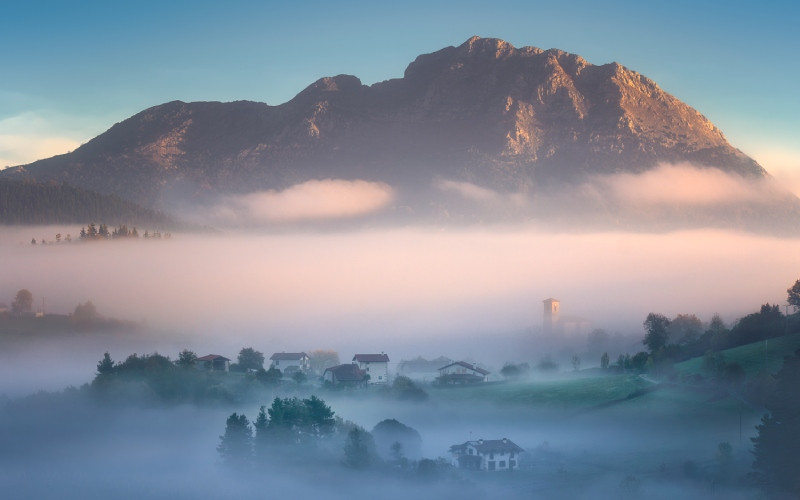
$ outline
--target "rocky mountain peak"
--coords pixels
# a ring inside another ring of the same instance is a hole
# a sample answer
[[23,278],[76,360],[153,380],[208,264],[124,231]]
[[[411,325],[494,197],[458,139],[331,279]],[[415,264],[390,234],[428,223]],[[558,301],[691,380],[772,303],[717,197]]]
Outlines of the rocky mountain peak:
[[556,49],[518,48],[500,39],[473,37],[461,44],[418,56],[407,68],[404,77],[365,87],[357,77],[343,74],[317,80],[288,102],[277,106],[247,101],[186,103],[178,101],[154,106],[118,124],[74,152],[5,171],[1,175],[68,182],[104,193],[112,193],[152,207],[163,207],[175,191],[190,198],[266,189],[277,190],[315,179],[363,179],[385,183],[399,189],[429,194],[436,178],[465,182],[499,193],[542,193],[556,185],[581,183],[600,175],[644,172],[663,163],[690,163],[756,178],[767,175],[756,162],[728,144],[721,132],[697,111],[661,89],[655,82],[617,63],[593,65],[580,56]]
[[466,56],[484,58],[499,59],[513,56],[516,51],[515,47],[511,44],[502,40],[494,38],[482,38],[477,36],[473,36],[457,48],[457,54],[462,57]]

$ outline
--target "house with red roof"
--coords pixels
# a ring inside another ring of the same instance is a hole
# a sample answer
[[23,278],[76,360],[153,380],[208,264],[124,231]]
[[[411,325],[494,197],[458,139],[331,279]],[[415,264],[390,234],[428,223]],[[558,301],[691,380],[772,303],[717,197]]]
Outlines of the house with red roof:
[[365,386],[367,382],[366,372],[360,369],[356,364],[351,363],[349,364],[342,364],[325,369],[322,377],[324,382],[337,386]]
[[195,365],[196,367],[210,371],[219,371],[228,372],[230,368],[230,360],[224,356],[213,354],[208,355],[197,358]]
[[387,384],[389,380],[389,369],[388,371],[389,358],[387,354],[382,353],[378,354],[356,354],[353,358],[353,363],[355,364],[368,375],[368,380],[369,384]]
[[481,439],[451,446],[449,451],[452,458],[452,463],[456,468],[489,471],[515,470],[519,468],[519,455],[525,451],[506,437],[498,440],[485,440]]

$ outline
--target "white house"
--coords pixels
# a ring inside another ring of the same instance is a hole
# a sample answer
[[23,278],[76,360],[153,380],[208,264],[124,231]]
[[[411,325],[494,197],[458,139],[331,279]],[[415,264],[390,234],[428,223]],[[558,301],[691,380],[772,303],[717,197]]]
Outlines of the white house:
[[282,352],[280,353],[275,353],[270,357],[271,363],[271,367],[278,369],[282,372],[298,370],[306,372],[310,369],[310,358],[305,352],[291,353]]
[[197,358],[195,366],[200,369],[204,369],[210,371],[221,371],[228,372],[230,367],[230,359],[220,355],[212,354]]
[[440,384],[451,384],[449,385],[487,382],[490,372],[479,367],[463,361],[458,361],[447,365],[438,369],[439,375],[436,381]]
[[468,441],[462,444],[450,446],[450,452],[453,465],[458,468],[467,469],[490,471],[515,470],[519,468],[519,454],[525,451],[507,438],[496,440],[486,440]]
[[353,358],[353,363],[355,364],[368,375],[370,384],[384,384],[388,383],[389,377],[388,367],[389,359],[388,355],[382,353],[380,354],[356,354]]

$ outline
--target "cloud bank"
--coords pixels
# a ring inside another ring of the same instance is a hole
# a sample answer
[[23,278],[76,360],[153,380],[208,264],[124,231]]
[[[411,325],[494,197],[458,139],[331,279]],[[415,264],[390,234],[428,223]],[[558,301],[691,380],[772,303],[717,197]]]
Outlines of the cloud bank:
[[596,189],[625,205],[643,205],[647,206],[670,205],[689,207],[705,207],[743,203],[765,203],[774,201],[774,195],[780,191],[776,185],[767,179],[749,179],[714,168],[697,167],[687,163],[679,164],[661,164],[657,168],[638,174],[625,173],[595,179]]
[[358,180],[326,179],[328,180],[311,180],[280,191],[270,190],[229,198],[215,207],[212,211],[217,220],[245,225],[319,221],[352,218],[374,213],[384,208],[394,199],[394,192],[388,184]]

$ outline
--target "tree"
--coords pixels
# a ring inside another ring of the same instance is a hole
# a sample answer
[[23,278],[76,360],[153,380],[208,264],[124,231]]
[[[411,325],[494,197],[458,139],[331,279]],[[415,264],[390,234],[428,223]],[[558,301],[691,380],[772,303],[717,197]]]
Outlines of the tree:
[[788,298],[787,299],[788,303],[796,308],[800,307],[800,280],[797,280],[791,288],[787,289]]
[[399,444],[404,456],[407,455],[413,458],[417,458],[421,455],[422,439],[418,431],[394,419],[387,419],[378,423],[371,431],[377,451],[382,457],[397,459],[395,445]]
[[[516,379],[522,376],[529,370],[529,366],[526,364],[522,365],[518,365],[511,363],[507,363],[501,368],[500,372],[503,377],[509,379]],[[527,370],[525,369],[527,366]]]
[[277,385],[281,382],[282,375],[281,371],[273,366],[268,370],[261,369],[256,372],[256,379],[265,385],[270,385],[272,386]]
[[194,367],[197,361],[197,354],[187,349],[185,349],[180,352],[176,361],[176,365],[185,368],[190,368]]
[[669,338],[673,339],[678,345],[686,345],[696,341],[702,332],[703,325],[699,318],[693,314],[678,314],[675,318],[671,320],[667,329]]
[[641,373],[645,371],[647,363],[649,356],[646,352],[640,351],[630,358],[630,366],[628,367],[639,373]]
[[109,352],[105,352],[103,358],[97,365],[97,374],[104,375],[112,373],[114,369],[114,363],[110,356]]
[[328,405],[322,400],[313,395],[309,398],[302,401],[307,413],[306,423],[308,427],[307,431],[311,434],[318,436],[324,436],[332,433],[335,425],[334,413]]
[[252,429],[249,421],[244,414],[240,415],[234,413],[226,420],[226,427],[224,435],[220,437],[220,443],[217,450],[225,463],[232,464],[241,464],[249,461],[252,457]]
[[607,352],[604,352],[602,356],[601,357],[601,368],[605,370],[606,369],[608,368],[610,360],[609,356]]
[[292,374],[292,378],[298,385],[302,385],[303,384],[307,381],[307,377],[305,373],[301,370],[298,370]]
[[262,352],[256,351],[252,348],[243,348],[238,355],[238,365],[240,370],[245,371],[250,369],[255,370],[263,369],[263,366],[265,358]]
[[755,460],[753,466],[757,476],[768,489],[785,492],[796,497],[800,495],[800,476],[797,472],[800,468],[800,456],[797,452],[800,447],[800,391],[796,390],[800,383],[800,348],[791,356],[786,356],[781,369],[774,377],[777,383],[774,391],[764,404],[768,412],[762,417],[761,424],[757,426],[759,432],[757,437],[753,438]]
[[544,356],[540,361],[537,366],[538,370],[542,372],[556,372],[558,369],[558,365],[555,361],[554,362],[552,358],[549,354]]
[[12,303],[12,312],[18,314],[32,311],[33,299],[32,293],[26,289],[20,289],[17,293],[13,302]]
[[391,388],[391,391],[399,400],[423,401],[428,399],[428,393],[416,384],[408,377],[400,375],[394,378]]
[[655,353],[668,344],[669,337],[668,328],[670,324],[670,320],[664,315],[650,312],[643,323],[646,332],[645,337],[642,343],[646,345],[648,349],[651,353]]
[[269,441],[268,431],[269,421],[265,406],[261,405],[256,421],[254,423],[255,432],[254,443],[254,451],[256,458],[261,459],[265,458],[268,455]]
[[350,467],[357,469],[364,469],[370,466],[375,459],[374,442],[371,434],[363,429],[355,426],[348,434],[344,450],[345,456],[345,464]]
[[322,374],[325,369],[341,364],[338,353],[334,350],[314,350],[309,353],[309,359],[310,369],[316,373]]
[[90,301],[88,301],[84,304],[78,304],[73,312],[72,319],[77,322],[82,323],[87,323],[91,322],[99,317],[95,305]]

